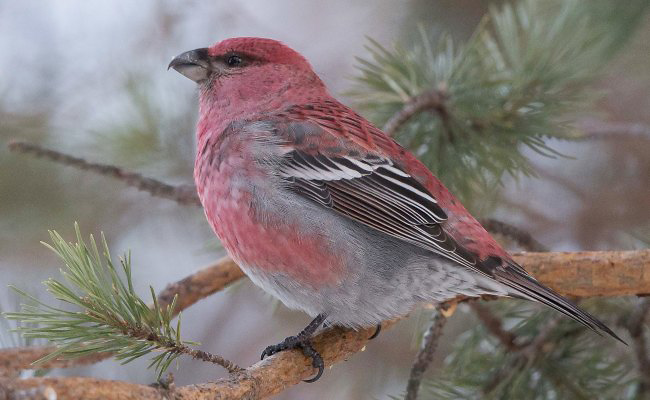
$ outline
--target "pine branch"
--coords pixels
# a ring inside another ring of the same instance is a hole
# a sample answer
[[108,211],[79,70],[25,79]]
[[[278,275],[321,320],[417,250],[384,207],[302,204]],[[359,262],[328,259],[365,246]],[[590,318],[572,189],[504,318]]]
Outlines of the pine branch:
[[634,122],[610,122],[591,119],[581,121],[576,125],[579,132],[574,136],[578,139],[609,140],[650,140],[650,126],[642,123]]
[[176,303],[176,311],[179,312],[189,307],[198,301],[207,297],[219,291],[245,276],[243,272],[232,259],[228,257],[224,257],[214,264],[204,268],[177,282],[170,284],[158,294],[159,303],[163,306],[171,303],[174,297],[178,296]]
[[[606,281],[614,282],[615,292],[619,294],[631,294],[650,293],[650,281],[630,277],[644,276],[650,265],[650,249],[631,252],[538,253],[525,253],[515,254],[515,260],[533,270],[540,271],[542,277],[541,281],[557,289],[557,282],[566,279],[566,270],[580,265],[580,270],[573,273],[569,283],[563,286],[563,290],[571,292],[570,283],[579,281],[595,283],[594,295],[613,290],[604,290],[606,282],[593,281],[588,277],[593,273],[607,275]],[[276,394],[310,376],[313,372],[310,361],[297,351],[290,351],[277,354],[246,369],[244,374],[216,382],[179,388],[175,392],[179,398],[214,398],[217,394],[224,399],[237,399],[247,395],[254,399]],[[149,387],[110,381],[105,383],[94,379],[74,378],[34,378],[20,381],[0,381],[0,392],[17,388],[34,388],[52,385],[60,395],[59,399],[91,398],[95,390],[107,390],[114,385],[116,395],[104,392],[106,399],[119,398],[129,399],[134,398],[153,399],[161,398],[156,390]],[[316,349],[320,352],[328,366],[348,358],[363,348],[375,329],[367,329],[356,332],[335,328],[328,328],[316,336],[314,341]],[[203,293],[200,285],[211,283],[200,279],[190,279],[195,285],[196,290]],[[234,264],[228,264],[227,272],[223,275],[236,277],[238,273],[234,271]],[[620,281],[628,281],[629,285],[623,290],[621,284],[615,283],[619,278],[611,279],[613,269],[613,276],[620,274]],[[389,321],[381,325],[383,329],[387,329],[397,321]],[[587,293],[584,284],[579,284],[577,290],[581,293]],[[119,390],[124,387],[129,388],[128,395]],[[4,358],[0,351],[0,361]],[[586,276],[581,274],[587,270]],[[560,277],[554,278],[557,273]]]
[[114,178],[124,182],[129,186],[134,187],[142,191],[147,192],[153,196],[169,199],[183,205],[201,205],[193,185],[173,186],[152,178],[146,177],[134,172],[126,171],[116,166],[90,162],[78,157],[73,156],[53,150],[34,144],[18,141],[12,141],[7,145],[11,151],[42,157],[51,161],[74,167],[79,169],[93,172],[105,176]]
[[650,293],[650,248],[645,250],[627,251],[556,252],[545,253],[527,252],[514,254],[514,260],[521,265],[538,280],[564,296],[581,298],[599,296],[608,297],[615,296],[644,295]]
[[531,234],[514,226],[498,220],[490,218],[482,219],[480,222],[487,231],[493,234],[497,234],[502,235],[512,240],[523,249],[527,251],[538,252],[548,252],[547,248],[533,238]]
[[502,366],[493,376],[483,389],[483,394],[488,395],[500,385],[505,380],[507,375],[519,372],[532,359],[540,354],[542,347],[546,345],[550,339],[553,332],[559,323],[561,316],[556,316],[548,323],[544,327],[533,340],[526,345],[521,347],[516,356],[510,364]]
[[[285,351],[267,358],[248,368],[242,373],[214,382],[175,388],[172,395],[179,399],[253,399],[260,399],[279,393],[289,387],[299,383],[313,374],[312,362],[299,351]],[[85,399],[160,399],[172,397],[167,393],[163,393],[152,387],[113,381],[103,381],[97,379],[72,377],[74,378],[33,378],[21,380],[0,380],[0,400],[8,399],[17,390],[24,390],[35,388],[52,387],[57,394],[59,400],[84,398]],[[364,348],[375,331],[375,327],[358,331],[345,330],[337,327],[330,327],[317,334],[312,342],[315,348],[322,356],[326,366],[330,366],[338,362],[343,361]],[[389,329],[397,320],[382,323],[382,329]]]
[[[158,304],[162,307],[166,307],[171,304],[172,300],[177,296],[176,306],[173,311],[174,315],[186,309],[198,301],[220,290],[244,276],[243,272],[231,259],[226,257],[207,267],[175,283],[169,285],[158,294]],[[19,371],[32,368],[35,361],[45,357],[55,351],[57,347],[51,346],[41,347],[31,346],[27,347],[0,349],[0,371]],[[42,363],[38,366],[45,369],[54,368],[65,368],[93,364],[111,357],[114,353],[96,353],[73,359],[57,358]]]
[[[650,249],[637,251],[611,252],[545,253],[514,253],[514,259],[528,270],[531,274],[544,283],[568,296],[579,297],[641,295],[650,293],[650,281],[647,277],[650,269]],[[213,293],[245,275],[230,258],[225,258],[214,265],[198,272],[170,286],[159,294],[161,305],[165,305],[177,290],[179,292],[177,312],[190,306],[200,299]],[[15,349],[0,349],[0,369],[28,369],[33,361],[51,352],[52,348],[30,347]],[[76,360],[53,360],[43,364],[43,368],[66,368],[72,366],[89,364],[105,359],[105,356],[92,355]]]
[[486,307],[478,302],[474,301],[468,303],[469,307],[474,311],[476,315],[483,324],[489,333],[498,339],[501,345],[509,351],[518,351],[521,346],[516,343],[517,336],[511,332],[504,329],[502,320],[495,315]]
[[[517,349],[510,349],[496,336],[486,334],[486,324],[482,324],[468,330],[459,337],[437,376],[425,382],[432,398],[450,400],[460,398],[502,399],[513,398],[547,399],[549,394],[557,398],[574,398],[579,399],[602,398],[620,399],[620,393],[629,390],[633,374],[627,351],[616,352],[613,348],[618,345],[593,333],[551,310],[516,301],[504,301],[492,308],[497,316],[508,322],[511,331],[516,337]],[[601,302],[600,317],[606,311]]]
[[429,33],[421,31],[421,38],[406,45],[388,49],[373,41],[369,44],[370,59],[359,59],[358,84],[352,94],[375,122],[384,125],[386,130],[410,149],[466,204],[497,186],[505,175],[534,174],[532,167],[522,151],[525,146],[545,156],[554,157],[560,155],[546,144],[546,138],[572,139],[576,134],[566,122],[567,116],[585,109],[594,101],[595,94],[589,85],[639,23],[648,6],[643,0],[621,6],[615,3],[568,1],[539,2],[528,0],[491,8],[490,12],[477,27],[471,39],[460,46],[445,34],[434,44]]
[[453,136],[449,126],[449,114],[444,102],[446,95],[444,91],[435,89],[430,89],[408,99],[404,106],[392,115],[390,119],[383,125],[383,131],[389,136],[394,136],[407,121],[416,115],[426,110],[434,111],[440,118],[446,127],[448,136],[451,141]]
[[105,240],[102,235],[102,257],[92,235],[88,245],[83,240],[76,224],[77,244],[69,244],[55,232],[50,233],[52,245],[48,245],[64,262],[67,269],[61,272],[67,283],[50,279],[44,283],[55,298],[79,309],[74,311],[52,307],[23,292],[18,291],[32,301],[34,305],[23,304],[20,312],[5,313],[6,318],[18,320],[23,324],[18,329],[26,337],[47,339],[57,345],[57,350],[38,361],[45,361],[61,356],[72,358],[95,353],[114,353],[117,359],[129,362],[154,351],[158,351],[151,364],[161,374],[181,354],[220,365],[232,373],[241,372],[241,368],[222,357],[193,349],[187,345],[194,343],[181,340],[180,329],[180,315],[175,328],[170,323],[175,314],[176,295],[167,306],[160,307],[152,287],[151,292],[154,305],[150,307],[135,293],[131,278],[130,255],[121,259],[123,279],[114,266]]
[[447,319],[440,307],[436,307],[431,318],[431,323],[424,335],[421,347],[417,354],[411,369],[406,391],[405,400],[416,400],[423,376],[426,371],[433,360],[434,355],[437,348],[439,338],[442,334]]

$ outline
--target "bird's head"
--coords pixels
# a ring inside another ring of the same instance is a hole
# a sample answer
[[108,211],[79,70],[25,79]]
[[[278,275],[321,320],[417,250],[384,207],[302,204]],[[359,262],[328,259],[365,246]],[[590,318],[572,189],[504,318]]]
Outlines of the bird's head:
[[174,58],[168,66],[199,84],[200,90],[201,102],[217,103],[223,107],[239,107],[260,109],[270,102],[277,106],[278,99],[285,98],[308,97],[324,90],[323,84],[304,57],[279,41],[263,38],[243,37],[224,40],[208,48],[202,48],[185,52]]

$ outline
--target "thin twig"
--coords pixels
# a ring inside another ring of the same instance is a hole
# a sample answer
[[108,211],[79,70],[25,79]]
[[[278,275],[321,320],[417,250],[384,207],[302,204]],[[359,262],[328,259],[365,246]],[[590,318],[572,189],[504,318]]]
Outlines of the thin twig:
[[552,333],[560,322],[561,316],[556,316],[547,323],[540,331],[535,338],[525,345],[520,347],[516,357],[509,363],[503,366],[499,369],[482,389],[483,394],[487,395],[491,393],[510,375],[518,372],[535,358],[541,354],[541,350],[548,342]]
[[196,349],[193,349],[185,345],[177,347],[179,352],[190,356],[195,359],[219,365],[225,368],[229,373],[233,374],[242,372],[246,371],[243,368],[232,362],[218,355]]
[[178,186],[170,185],[155,179],[143,176],[140,174],[124,170],[118,167],[111,165],[90,162],[78,157],[73,156],[57,151],[45,148],[35,144],[18,141],[13,141],[8,144],[9,150],[21,153],[34,155],[38,157],[42,157],[55,162],[70,166],[83,170],[91,171],[101,175],[111,177],[124,182],[129,186],[134,187],[142,191],[147,192],[153,196],[169,199],[183,205],[190,205],[201,206],[194,185],[186,185]]
[[619,140],[623,139],[632,140],[650,140],[650,126],[641,123],[623,122],[610,122],[591,119],[580,121],[577,126],[581,133],[577,138],[582,139],[609,140]]
[[447,321],[447,317],[445,317],[440,307],[436,307],[432,316],[431,324],[424,336],[422,345],[416,357],[411,369],[406,391],[405,400],[413,400],[417,399],[419,388],[424,374],[433,360],[440,336]]
[[192,348],[184,344],[180,344],[171,339],[162,337],[156,332],[138,327],[125,326],[122,332],[124,335],[139,339],[148,341],[156,344],[162,349],[176,353],[188,355],[195,359],[219,365],[226,369],[231,374],[244,372],[243,368],[221,356],[204,351]]
[[636,395],[636,399],[641,400],[646,400],[650,399],[650,358],[648,352],[647,341],[644,330],[645,323],[650,312],[650,298],[644,298],[633,312],[628,322],[627,326],[631,336],[635,354],[637,359],[639,374],[639,384]]
[[453,140],[449,123],[449,115],[445,103],[446,95],[442,90],[432,89],[413,97],[385,123],[383,130],[388,136],[392,136],[411,118],[422,111],[429,110],[434,110],[440,117],[443,125],[449,136],[450,140]]
[[[516,336],[511,332],[504,329],[502,320],[495,315],[485,306],[480,303],[475,301],[469,303],[469,305],[490,334],[498,339],[501,344],[509,351],[518,351],[521,346],[516,343]],[[542,252],[548,251],[547,248],[533,238],[531,234],[510,224],[494,219],[483,219],[481,222],[485,229],[494,234],[499,234],[512,240],[524,250]]]
[[504,329],[502,321],[490,311],[487,307],[476,301],[468,303],[469,307],[473,310],[479,319],[483,324],[489,333],[496,337],[503,346],[509,351],[515,351],[519,350],[521,346],[515,342],[517,337],[511,332]]
[[175,311],[179,312],[188,308],[196,302],[209,296],[221,290],[230,284],[245,276],[243,272],[233,260],[228,257],[224,257],[215,263],[207,267],[203,268],[189,276],[177,282],[170,284],[158,294],[158,298],[159,304],[163,307],[172,302],[174,296],[178,295]]
[[512,240],[525,251],[542,252],[549,251],[546,247],[533,238],[531,234],[521,229],[514,226],[498,220],[490,218],[480,220],[481,223],[488,232],[502,235]]

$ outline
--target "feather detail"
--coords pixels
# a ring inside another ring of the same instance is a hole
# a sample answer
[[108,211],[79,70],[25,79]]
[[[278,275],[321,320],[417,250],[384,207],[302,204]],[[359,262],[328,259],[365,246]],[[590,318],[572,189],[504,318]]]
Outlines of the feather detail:
[[389,159],[379,158],[329,157],[322,154],[307,154],[298,150],[293,150],[285,155],[279,171],[280,176],[289,182],[291,188],[306,197],[379,231],[425,248],[461,265],[474,269],[475,258],[466,252],[457,252],[458,245],[451,236],[447,235],[440,223],[447,219],[447,215],[437,203],[436,199],[415,179],[392,163]]
[[624,343],[615,333],[597,319],[538,282],[512,260],[494,256],[478,261],[478,256],[457,243],[445,230],[443,224],[447,219],[447,215],[439,206],[436,199],[416,180],[389,160],[374,156],[369,159],[345,156],[339,157],[329,157],[322,154],[306,154],[296,149],[287,153],[280,167],[280,176],[289,182],[293,190],[325,207],[330,208],[350,218],[386,234],[427,249],[449,260],[502,284],[511,296],[524,298],[542,303],[566,315],[596,332],[604,332]]

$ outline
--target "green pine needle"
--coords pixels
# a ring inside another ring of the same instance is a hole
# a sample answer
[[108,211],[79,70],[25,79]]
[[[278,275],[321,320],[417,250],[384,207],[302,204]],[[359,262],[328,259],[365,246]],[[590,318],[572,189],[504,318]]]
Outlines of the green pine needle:
[[540,1],[526,0],[491,9],[467,43],[460,45],[445,35],[433,44],[428,33],[421,29],[419,42],[387,49],[371,39],[368,48],[370,59],[358,59],[359,74],[355,89],[350,93],[378,125],[382,126],[412,98],[428,90],[436,90],[444,96],[444,110],[427,110],[412,117],[397,133],[396,138],[415,153],[463,202],[471,204],[472,200],[485,203],[486,194],[498,187],[504,175],[532,175],[534,171],[522,151],[525,147],[550,158],[561,155],[546,144],[548,138],[568,139],[572,137],[568,120],[591,104],[595,96],[589,85],[640,20],[648,1],[636,0],[623,5],[616,2],[568,0]]
[[[559,317],[559,323],[548,336],[546,344],[541,349],[522,361],[520,352],[509,352],[480,324],[458,337],[451,353],[446,359],[442,370],[437,372],[436,377],[423,382],[423,390],[433,399],[517,399],[521,398],[542,400],[561,399],[617,399],[630,398],[635,384],[633,355],[612,351],[618,345],[608,338],[601,337],[567,318]],[[541,310],[535,305],[520,301],[501,300],[488,305],[494,314],[502,318],[504,324],[516,337],[520,345],[536,338],[539,332],[558,316],[553,310],[545,309]],[[628,304],[615,306],[614,302],[608,301],[612,315],[619,315],[622,309],[630,308]],[[601,315],[606,311],[605,302],[599,301]]]
[[120,259],[120,267],[116,268],[111,258],[105,238],[101,236],[101,253],[92,235],[88,244],[82,238],[79,228],[75,223],[76,243],[68,243],[56,232],[50,230],[51,244],[43,243],[62,259],[66,267],[61,273],[64,280],[49,279],[43,283],[55,299],[67,304],[72,307],[61,308],[50,306],[17,288],[11,287],[25,298],[30,299],[32,304],[22,304],[21,311],[5,313],[6,318],[20,321],[20,325],[16,330],[22,333],[25,338],[44,338],[57,346],[56,351],[36,361],[36,365],[60,356],[71,358],[106,352],[114,353],[117,360],[127,363],[155,351],[159,352],[150,364],[160,376],[188,345],[196,343],[181,340],[180,332],[180,315],[178,322],[172,327],[176,297],[169,306],[161,307],[152,287],[151,296],[154,306],[150,307],[135,292],[132,281],[130,253]]

